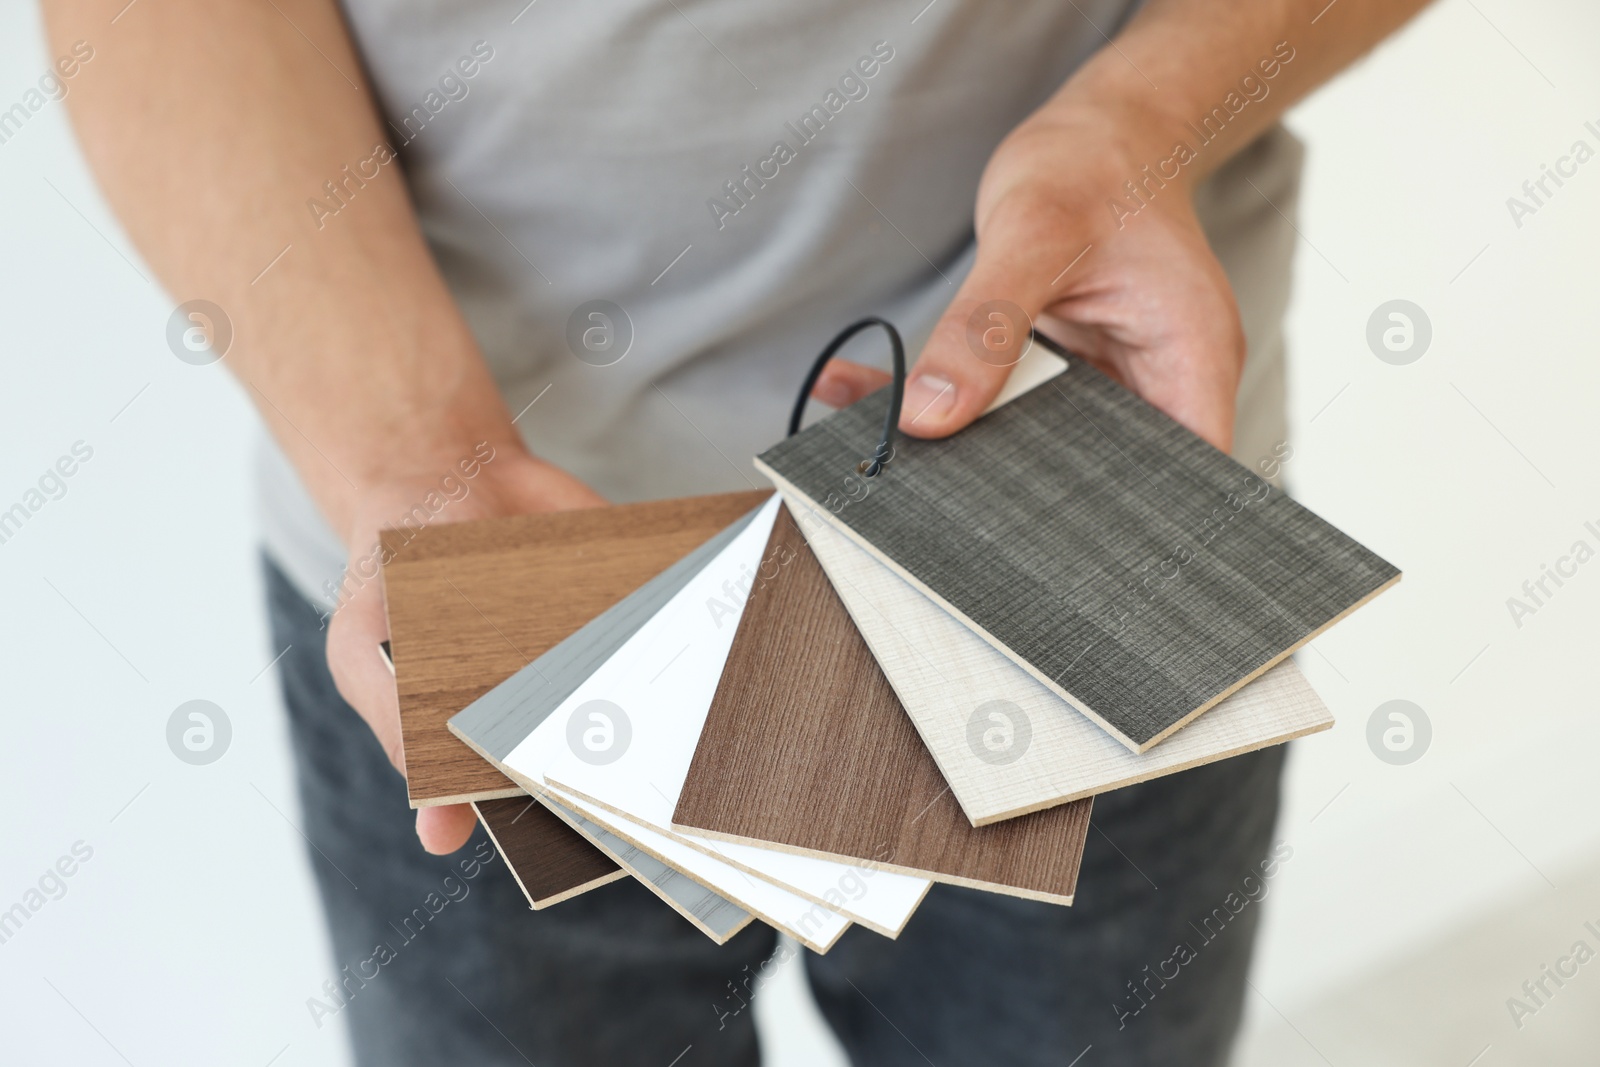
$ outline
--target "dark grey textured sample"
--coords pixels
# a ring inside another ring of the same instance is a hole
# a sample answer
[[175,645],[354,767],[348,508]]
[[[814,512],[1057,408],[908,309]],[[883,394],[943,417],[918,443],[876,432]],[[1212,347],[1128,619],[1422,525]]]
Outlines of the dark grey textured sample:
[[1398,577],[1397,569],[1086,363],[1074,359],[1068,370],[945,440],[898,439],[894,459],[879,477],[863,481],[854,468],[875,442],[884,397],[873,395],[771,448],[759,460],[1132,744],[1142,749]]
[[494,759],[503,761],[545,718],[738,535],[752,520],[758,508],[738,520],[449,719],[451,726]]

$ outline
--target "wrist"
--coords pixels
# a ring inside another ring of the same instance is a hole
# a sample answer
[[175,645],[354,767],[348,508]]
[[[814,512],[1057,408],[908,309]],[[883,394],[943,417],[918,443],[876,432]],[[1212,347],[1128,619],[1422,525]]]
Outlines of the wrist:
[[978,235],[982,241],[990,218],[1020,214],[1036,220],[1038,226],[1050,231],[1049,219],[1056,219],[1055,230],[1072,235],[1072,243],[1093,247],[1114,240],[1133,217],[1154,206],[1157,213],[1187,225],[1193,215],[1194,167],[1172,158],[1175,141],[1167,122],[1135,101],[1106,99],[1090,102],[1075,96],[1053,100],[1013,130],[992,157],[979,191],[977,210]]
[[1089,163],[1091,182],[1106,196],[1126,196],[1130,182],[1137,189],[1151,188],[1180,193],[1186,203],[1203,175],[1192,147],[1194,138],[1183,121],[1133,95],[1096,94],[1092,85],[1079,87],[1070,82],[1064,91],[1028,120],[1072,140],[1075,155]]
[[536,512],[604,505],[604,499],[561,469],[532,455],[519,439],[498,442],[482,439],[464,448],[440,453],[429,460],[414,459],[406,468],[392,470],[360,491],[352,502],[343,532],[347,549],[353,554],[372,550],[382,529],[405,529],[414,532],[431,525]]

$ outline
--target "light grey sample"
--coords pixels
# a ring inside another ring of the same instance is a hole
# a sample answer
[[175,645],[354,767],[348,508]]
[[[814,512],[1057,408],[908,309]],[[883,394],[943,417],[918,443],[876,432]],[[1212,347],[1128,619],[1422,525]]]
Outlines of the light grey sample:
[[721,944],[751,921],[752,917],[748,912],[577,812],[544,795],[539,800],[587,837],[605,853],[681,911],[702,925]]

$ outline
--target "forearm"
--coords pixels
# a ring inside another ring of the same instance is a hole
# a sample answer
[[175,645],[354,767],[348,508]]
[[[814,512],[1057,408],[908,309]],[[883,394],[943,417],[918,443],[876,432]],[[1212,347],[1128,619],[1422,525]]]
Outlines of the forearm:
[[[1121,143],[1127,160],[1158,172],[1158,177],[1191,187],[1270,127],[1292,106],[1403,24],[1426,4],[1424,0],[1247,0],[1150,0],[1130,24],[1064,85],[1035,118],[1080,128],[1083,124],[1100,124],[1099,136]],[[1141,170],[1126,177],[1139,187],[1144,176]]]
[[[174,299],[204,298],[220,305],[232,322],[234,339],[226,358],[336,529],[345,536],[360,497],[384,480],[411,475],[435,480],[482,441],[515,451],[521,446],[489,373],[425,246],[395,160],[347,177],[390,141],[333,0],[145,0],[108,25],[126,0],[48,0],[45,17],[55,49],[83,37],[97,44],[96,60],[76,81],[69,101],[83,148],[111,205]],[[346,207],[317,219],[307,201],[331,202],[323,188],[329,180],[341,185]]]

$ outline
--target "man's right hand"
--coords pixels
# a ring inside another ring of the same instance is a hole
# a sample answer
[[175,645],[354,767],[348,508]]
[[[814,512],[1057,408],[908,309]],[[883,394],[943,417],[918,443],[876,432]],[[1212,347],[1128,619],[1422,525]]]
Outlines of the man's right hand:
[[[351,560],[374,556],[380,530],[395,525],[431,492],[438,493],[442,476],[455,475],[470,491],[441,512],[440,523],[547,511],[602,506],[607,502],[579,480],[521,450],[501,445],[473,479],[459,479],[458,458],[441,458],[436,470],[397,476],[364,493],[356,503],[346,542]],[[330,670],[341,695],[365,719],[397,770],[406,772],[394,676],[382,660],[379,645],[389,637],[381,581],[369,579],[358,587],[346,582],[349,594],[336,609],[329,627],[327,651]],[[443,855],[464,846],[476,823],[469,804],[418,808],[416,825],[418,837],[427,851]]]
[[[164,0],[131,13],[76,77],[68,100],[86,156],[129,234],[174,300],[202,297],[225,310],[234,340],[224,356],[325,517],[358,562],[372,553],[379,531],[404,517],[485,441],[496,453],[439,522],[605,504],[584,484],[529,455],[468,325],[442,278],[415,215],[387,126],[378,113],[338,0],[219,4],[204,0]],[[365,719],[397,768],[403,761],[395,687],[377,646],[387,637],[380,582],[368,579],[336,612],[329,631],[328,660],[340,693]],[[72,52],[75,42],[99,42],[128,0],[49,0],[42,6],[55,55]],[[463,845],[473,826],[469,807],[421,808],[418,834],[429,851],[448,852]],[[307,197],[349,175],[352,161],[373,159],[387,145],[392,160],[366,177],[331,220],[307,211]]]

